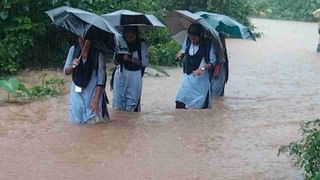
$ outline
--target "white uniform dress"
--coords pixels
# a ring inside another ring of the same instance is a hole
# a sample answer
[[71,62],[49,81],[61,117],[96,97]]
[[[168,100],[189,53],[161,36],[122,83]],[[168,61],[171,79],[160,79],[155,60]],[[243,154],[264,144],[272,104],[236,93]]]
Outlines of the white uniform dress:
[[[133,112],[137,109],[141,109],[138,107],[140,104],[141,95],[142,91],[142,75],[141,70],[133,71],[126,69],[125,66],[117,65],[113,83],[113,108],[117,110],[124,110],[129,112]],[[141,59],[142,67],[144,67],[148,66],[149,61],[148,56],[148,52],[146,43],[142,41],[141,44]],[[117,48],[122,51],[118,53],[123,53],[123,49],[124,48]],[[123,43],[126,41],[122,40],[121,42]],[[121,45],[119,46],[125,47],[125,45]],[[136,53],[132,53],[134,54],[138,54],[137,51]]]
[[[211,107],[211,89],[210,91],[211,85],[209,77],[209,71],[205,70],[200,76],[196,76],[192,74],[187,75],[189,74],[184,73],[180,85],[177,95],[176,100],[177,101],[184,103],[188,109],[203,109],[207,99],[208,103],[208,106]],[[211,64],[215,64],[216,63],[216,59],[215,52],[213,45],[211,45],[209,59]],[[199,46],[198,45],[194,45],[191,43],[189,51],[189,54],[192,56],[196,54],[199,50]],[[181,51],[184,52],[187,50],[187,40],[185,40]],[[199,68],[203,67],[206,63],[204,57],[201,61]]]
[[[84,124],[91,123],[99,121],[100,122],[109,119],[108,113],[105,100],[106,100],[106,95],[107,94],[103,93],[100,99],[99,105],[100,113],[94,113],[91,109],[90,105],[91,101],[94,96],[97,85],[105,85],[106,77],[106,59],[104,55],[100,52],[98,60],[99,65],[98,66],[98,70],[93,70],[91,78],[86,88],[82,88],[80,92],[76,92],[76,84],[72,81],[70,86],[69,109],[69,117],[71,122],[77,124]],[[75,48],[76,47],[72,46],[69,51],[64,68],[64,73],[66,69],[71,64],[73,60],[73,56]]]

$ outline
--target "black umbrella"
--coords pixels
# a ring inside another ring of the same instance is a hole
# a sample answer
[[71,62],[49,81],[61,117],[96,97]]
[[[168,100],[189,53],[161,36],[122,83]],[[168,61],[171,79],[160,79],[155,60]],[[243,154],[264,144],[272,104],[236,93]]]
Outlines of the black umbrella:
[[128,10],[119,10],[114,12],[106,14],[104,14],[101,16],[109,22],[115,27],[120,28],[123,26],[136,26],[140,28],[138,29],[152,29],[163,28],[166,26],[160,22],[154,15],[144,14],[145,13],[136,12]]
[[115,37],[118,33],[112,25],[111,25],[104,19],[102,17],[90,12],[66,6],[61,6],[63,7],[56,8],[45,12],[51,19],[54,24],[85,39],[91,40],[93,45],[100,50],[105,52],[109,50],[114,51],[116,42]]

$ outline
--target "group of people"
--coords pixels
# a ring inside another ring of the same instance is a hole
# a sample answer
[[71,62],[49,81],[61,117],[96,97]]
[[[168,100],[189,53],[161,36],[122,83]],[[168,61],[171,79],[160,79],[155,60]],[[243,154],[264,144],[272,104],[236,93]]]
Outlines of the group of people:
[[[192,24],[188,30],[188,35],[185,40],[181,50],[177,54],[177,58],[184,58],[183,67],[183,75],[175,101],[177,109],[204,109],[211,108],[213,96],[223,96],[225,85],[228,79],[228,61],[226,52],[224,36],[220,33],[220,38],[221,42],[224,47],[224,58],[217,58],[215,42],[204,36],[204,28],[199,24]],[[106,58],[104,54],[92,46],[90,41],[78,37],[78,45],[72,46],[69,51],[63,72],[67,75],[72,75],[72,81],[70,91],[69,115],[71,122],[78,124],[91,124],[105,121],[109,119],[107,107],[108,101],[105,90],[106,86]],[[110,83],[113,93],[113,108],[117,110],[121,110],[129,112],[137,112],[141,111],[142,79],[149,61],[148,56],[148,50],[146,41],[140,37],[139,28],[135,26],[124,26],[122,30],[122,37],[117,44],[116,52],[114,58],[115,68]]]

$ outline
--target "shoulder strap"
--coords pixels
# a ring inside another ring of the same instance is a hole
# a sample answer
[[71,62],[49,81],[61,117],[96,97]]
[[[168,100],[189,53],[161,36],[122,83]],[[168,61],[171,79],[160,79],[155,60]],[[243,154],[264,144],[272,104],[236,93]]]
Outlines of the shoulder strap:
[[98,75],[99,65],[99,59],[100,51],[93,47],[91,47],[89,54],[91,60],[95,60],[92,62],[93,69],[95,70],[96,75]]

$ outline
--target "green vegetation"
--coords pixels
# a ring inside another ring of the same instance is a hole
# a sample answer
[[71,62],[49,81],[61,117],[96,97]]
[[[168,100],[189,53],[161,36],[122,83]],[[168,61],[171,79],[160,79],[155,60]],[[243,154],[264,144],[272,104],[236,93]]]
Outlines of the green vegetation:
[[63,79],[52,77],[47,78],[47,74],[43,74],[41,78],[42,81],[41,84],[30,88],[26,88],[26,86],[16,78],[12,77],[7,79],[0,80],[0,88],[5,90],[8,94],[7,98],[7,102],[12,102],[10,98],[10,94],[14,96],[16,101],[19,101],[19,97],[21,99],[27,99],[32,100],[40,98],[49,96],[52,97],[56,96],[60,94],[64,88],[65,83],[64,79]]
[[251,14],[255,16],[268,18],[283,19],[291,20],[308,21],[313,21],[317,20],[313,17],[312,12],[319,8],[320,8],[320,0],[249,0],[252,5],[254,9]]
[[286,154],[295,158],[296,165],[304,169],[304,173],[307,180],[316,180],[320,179],[320,123],[320,119],[316,119],[318,120],[308,122],[303,124],[302,124],[301,128],[302,134],[302,139],[296,142],[293,142],[286,146],[282,146],[279,150],[279,154]]
[[47,74],[43,74],[41,78],[41,84],[33,87],[29,89],[25,88],[23,87],[25,86],[21,86],[20,91],[18,94],[19,97],[28,97],[34,99],[35,99],[48,96],[52,97],[56,96],[60,94],[64,88],[65,83],[64,79],[63,79],[52,77],[47,78]]
[[170,41],[163,44],[158,44],[149,48],[151,59],[150,58],[150,63],[156,65],[166,65],[164,66],[176,65],[176,61],[175,56],[176,52],[180,49],[179,45],[173,40]]
[[[202,10],[223,13],[231,16],[243,23],[247,25],[249,24],[247,17],[251,11],[251,8],[246,0],[183,0],[179,1],[173,0],[40,0],[36,1],[30,0],[17,0],[13,1],[3,0],[0,4],[0,75],[9,74],[13,74],[20,70],[27,68],[37,69],[44,68],[62,68],[68,49],[74,41],[74,37],[60,29],[53,27],[49,19],[45,14],[44,11],[63,5],[68,5],[94,12],[99,14],[111,12],[120,9],[127,9],[154,14],[162,20],[164,15],[168,10],[177,9],[188,9],[192,11]],[[178,46],[172,42],[166,29],[150,33],[145,33],[144,37],[148,42],[151,52],[151,63],[158,65],[175,65],[174,56]],[[164,50],[171,50],[162,57],[161,51]]]
[[4,89],[7,93],[8,94],[7,99],[8,103],[10,100],[10,94],[12,94],[16,95],[17,91],[19,87],[20,83],[17,79],[12,77],[12,78],[0,80],[0,88]]

